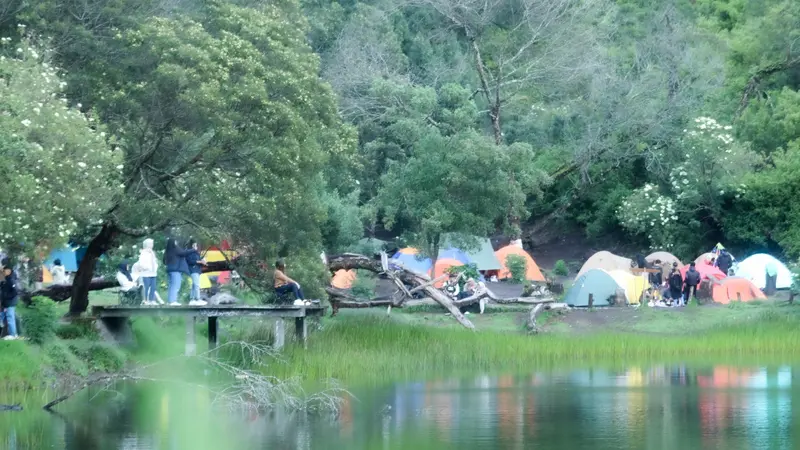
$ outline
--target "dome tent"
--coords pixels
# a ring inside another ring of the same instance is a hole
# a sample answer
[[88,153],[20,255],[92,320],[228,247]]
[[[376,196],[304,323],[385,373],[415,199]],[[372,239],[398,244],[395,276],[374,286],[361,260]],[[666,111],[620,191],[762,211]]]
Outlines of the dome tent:
[[676,262],[678,263],[678,268],[682,268],[684,264],[677,257],[670,253],[665,251],[656,251],[645,257],[646,261],[651,263],[659,259],[663,263],[667,263],[671,265]]
[[498,278],[503,279],[510,278],[511,274],[509,270],[506,266],[506,258],[511,255],[517,255],[526,259],[526,279],[532,281],[537,281],[542,282],[546,281],[540,269],[532,257],[523,249],[515,245],[511,244],[498,250],[495,254],[501,265],[502,266],[499,272]]
[[613,270],[608,272],[611,277],[613,278],[617,285],[624,289],[628,304],[639,304],[643,294],[650,285],[648,278],[646,274],[635,275],[629,272],[618,270]]
[[632,265],[632,260],[621,256],[619,256],[607,251],[600,251],[591,256],[583,265],[576,276],[576,280],[591,269],[602,269],[607,271],[618,270],[630,272]]
[[766,288],[766,272],[771,263],[777,272],[777,277],[776,288],[781,289],[791,288],[793,281],[793,275],[790,269],[779,260],[770,255],[761,253],[750,256],[746,258],[734,266],[736,277],[744,278],[750,281],[760,289]]
[[609,299],[615,296],[618,288],[620,287],[611,275],[602,269],[591,269],[579,277],[564,297],[564,302],[571,306],[588,306],[589,293],[593,295],[593,306],[610,306]]
[[738,301],[747,302],[757,299],[762,300],[767,298],[751,281],[744,278],[736,277],[728,277],[714,284],[712,290],[712,297],[715,302],[723,304],[727,304],[733,301]]

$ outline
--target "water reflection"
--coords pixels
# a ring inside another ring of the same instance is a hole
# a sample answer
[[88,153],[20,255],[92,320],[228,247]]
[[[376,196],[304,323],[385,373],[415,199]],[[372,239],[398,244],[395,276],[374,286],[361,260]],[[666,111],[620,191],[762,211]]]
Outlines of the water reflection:
[[694,448],[757,449],[800,449],[800,386],[794,379],[799,372],[797,367],[669,366],[632,367],[618,371],[594,369],[538,372],[527,374],[436,379],[425,382],[401,383],[384,389],[355,391],[357,399],[346,399],[338,417],[333,418],[304,413],[236,414],[215,410],[208,391],[145,384],[120,386],[117,391],[88,393],[86,398],[72,401],[59,418],[34,410],[0,416],[0,448],[13,450],[46,448],[65,449],[251,449],[422,449],[431,448],[521,449],[525,448],[660,449]]

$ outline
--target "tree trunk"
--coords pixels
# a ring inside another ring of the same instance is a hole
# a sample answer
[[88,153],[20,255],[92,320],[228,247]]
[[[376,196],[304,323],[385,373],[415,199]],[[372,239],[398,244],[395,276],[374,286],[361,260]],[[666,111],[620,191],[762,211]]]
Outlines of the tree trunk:
[[501,103],[499,97],[499,81],[498,79],[495,94],[495,98],[493,101],[488,82],[488,77],[485,70],[485,65],[477,42],[474,38],[470,40],[475,53],[476,67],[479,77],[480,84],[488,105],[489,109],[488,113],[492,126],[495,142],[497,145],[501,145],[503,141],[503,137],[500,120],[500,113]]
[[110,249],[117,234],[116,228],[112,225],[107,223],[102,228],[98,234],[92,239],[82,260],[73,281],[71,298],[68,316],[78,316],[87,310],[89,303],[88,296],[95,269],[96,263],[101,256]]

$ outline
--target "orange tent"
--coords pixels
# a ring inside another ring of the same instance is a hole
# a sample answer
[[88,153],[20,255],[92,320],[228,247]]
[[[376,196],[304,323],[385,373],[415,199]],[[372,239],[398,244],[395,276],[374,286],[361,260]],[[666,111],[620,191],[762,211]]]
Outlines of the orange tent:
[[[463,263],[455,259],[444,258],[436,261],[435,266],[433,270],[433,277],[434,279],[446,273],[450,268],[455,267],[463,266]],[[438,288],[443,287],[445,279],[441,281],[437,282],[434,286]]]
[[545,278],[533,258],[523,249],[515,245],[509,245],[494,252],[502,267],[499,272],[498,278],[503,279],[510,278],[511,274],[506,265],[506,258],[510,255],[519,255],[526,259],[526,280],[544,282]]
[[331,282],[332,286],[339,289],[348,289],[352,288],[353,284],[356,279],[356,274],[355,270],[350,270],[340,269],[335,273]]
[[767,299],[761,290],[756,287],[751,281],[744,278],[734,277],[728,277],[713,284],[712,298],[716,303],[727,304],[731,302],[740,300],[746,302],[756,299]]
[[44,265],[41,266],[42,272],[42,282],[46,284],[53,283],[53,278],[51,273],[48,268]]

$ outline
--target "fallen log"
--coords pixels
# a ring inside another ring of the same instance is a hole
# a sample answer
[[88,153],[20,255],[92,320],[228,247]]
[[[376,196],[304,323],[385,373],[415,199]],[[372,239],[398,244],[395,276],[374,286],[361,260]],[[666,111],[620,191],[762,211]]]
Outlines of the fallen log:
[[[389,273],[404,283],[418,287],[423,286],[421,290],[429,297],[441,305],[452,314],[455,319],[465,327],[474,330],[474,325],[464,316],[447,295],[432,286],[431,279],[426,275],[418,273],[402,268],[394,269],[390,268],[385,273],[381,260],[357,254],[348,253],[328,257],[328,268],[332,274],[339,270],[347,270],[358,269],[367,270],[377,274]],[[334,301],[340,305],[332,307],[336,310],[343,305],[337,296],[332,296],[331,301],[333,305]],[[400,300],[400,305],[408,297],[404,295]],[[397,303],[385,303],[384,305],[393,306]]]
[[[38,296],[47,297],[57,302],[61,302],[70,299],[72,292],[72,284],[56,284],[34,291],[22,291],[20,298],[25,304],[30,304],[31,299]],[[120,286],[116,280],[108,280],[101,278],[96,278],[91,281],[88,290],[91,291],[102,290]]]

